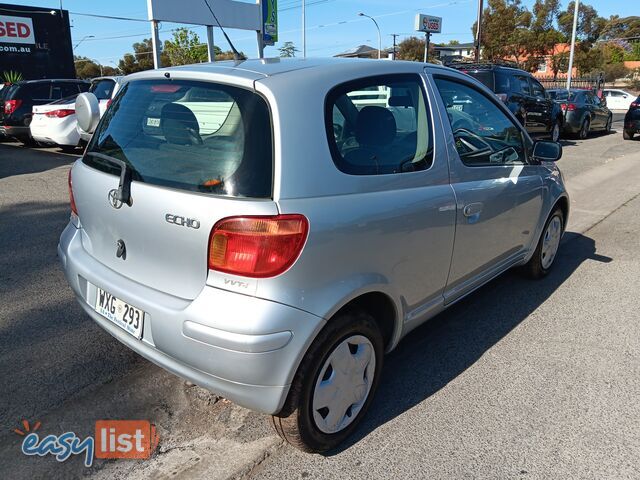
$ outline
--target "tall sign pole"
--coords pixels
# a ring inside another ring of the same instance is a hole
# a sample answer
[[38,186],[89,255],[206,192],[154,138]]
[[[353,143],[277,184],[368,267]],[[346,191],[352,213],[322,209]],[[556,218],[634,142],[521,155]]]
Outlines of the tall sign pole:
[[481,40],[482,36],[482,28],[483,6],[483,0],[479,0],[478,7],[477,22],[477,26],[475,44],[475,61],[476,63],[480,61]]
[[431,34],[436,33],[441,33],[442,27],[442,18],[421,14],[417,14],[415,20],[415,29],[416,31],[425,33],[424,63],[428,62],[428,54],[430,43]]
[[574,19],[573,24],[571,45],[567,79],[567,89],[571,89],[572,75],[576,38],[578,18],[579,14],[579,0],[575,1]]
[[302,0],[302,46],[303,58],[306,58],[306,0]]

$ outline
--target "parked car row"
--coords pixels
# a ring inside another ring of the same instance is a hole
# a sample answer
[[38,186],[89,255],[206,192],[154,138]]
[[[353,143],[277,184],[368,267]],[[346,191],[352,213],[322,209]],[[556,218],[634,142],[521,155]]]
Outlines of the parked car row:
[[[626,91],[617,89],[603,89],[601,97],[587,89],[554,89],[548,90],[532,75],[525,71],[501,65],[483,63],[477,64],[461,63],[450,66],[475,78],[492,90],[506,104],[509,109],[532,136],[546,136],[557,142],[561,136],[576,136],[581,139],[586,139],[590,133],[598,131],[609,133],[612,127],[613,115],[610,109],[619,110],[629,110],[628,118],[637,102],[636,96]],[[633,121],[625,128],[624,139],[631,138],[636,131]]]
[[56,145],[65,150],[72,150],[90,140],[90,135],[78,126],[75,111],[75,103],[77,95],[84,92],[92,92],[99,101],[101,115],[105,112],[108,103],[117,92],[122,77],[99,77],[90,82],[82,80],[39,80],[18,82],[4,87],[0,92],[0,99],[2,103],[0,110],[0,135],[18,140],[27,145],[35,144]]

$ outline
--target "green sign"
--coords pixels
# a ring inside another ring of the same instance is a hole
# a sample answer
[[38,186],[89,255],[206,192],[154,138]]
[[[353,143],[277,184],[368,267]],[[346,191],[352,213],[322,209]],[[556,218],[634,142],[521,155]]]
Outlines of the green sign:
[[278,40],[278,23],[277,4],[277,0],[262,0],[263,24],[263,43],[266,45],[274,45]]

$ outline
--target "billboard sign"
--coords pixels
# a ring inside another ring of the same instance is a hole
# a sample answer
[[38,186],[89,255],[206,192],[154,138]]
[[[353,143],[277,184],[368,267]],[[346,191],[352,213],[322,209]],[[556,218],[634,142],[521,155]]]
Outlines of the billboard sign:
[[263,39],[264,45],[274,45],[278,40],[278,25],[277,4],[277,0],[262,0],[263,30]]
[[218,26],[248,30],[261,31],[261,20],[260,4],[229,0],[222,0],[208,1],[221,25],[215,21],[206,3],[202,0],[147,0],[148,8],[148,19],[151,20],[200,25]]
[[442,25],[442,18],[428,15],[421,14],[417,14],[415,21],[415,30],[420,32],[427,33],[441,33]]
[[0,43],[23,44],[36,45],[32,18],[26,17],[17,17],[0,15]]

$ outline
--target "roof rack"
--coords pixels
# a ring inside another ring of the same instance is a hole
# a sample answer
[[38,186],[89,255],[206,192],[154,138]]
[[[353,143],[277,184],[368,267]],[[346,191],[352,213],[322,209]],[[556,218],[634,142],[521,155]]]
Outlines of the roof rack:
[[489,69],[496,66],[499,66],[511,68],[519,68],[515,62],[506,60],[497,60],[490,62],[476,62],[454,61],[447,64],[448,67],[458,69],[466,69],[470,68],[477,69]]

